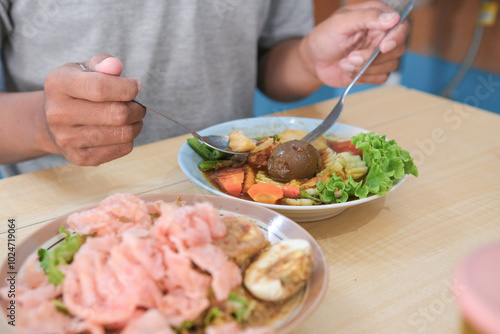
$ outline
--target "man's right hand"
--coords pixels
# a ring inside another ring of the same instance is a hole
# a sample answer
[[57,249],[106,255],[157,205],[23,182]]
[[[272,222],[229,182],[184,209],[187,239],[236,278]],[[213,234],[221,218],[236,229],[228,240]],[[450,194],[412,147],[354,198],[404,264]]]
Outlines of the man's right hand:
[[66,64],[50,72],[45,81],[45,117],[47,127],[53,146],[49,151],[61,154],[72,163],[84,166],[96,166],[123,156],[131,152],[133,148],[133,141],[139,134],[142,128],[142,121],[146,112],[144,108],[131,100],[135,98],[139,92],[141,87],[140,80],[120,77],[123,67],[120,60],[109,55],[102,54],[95,56],[89,61],[82,64],[86,71],[77,63]]

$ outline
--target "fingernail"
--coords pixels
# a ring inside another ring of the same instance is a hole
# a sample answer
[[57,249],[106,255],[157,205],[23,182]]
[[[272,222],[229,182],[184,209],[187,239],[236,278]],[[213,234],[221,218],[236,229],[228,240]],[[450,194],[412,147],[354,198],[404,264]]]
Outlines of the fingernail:
[[100,61],[95,67],[96,70],[99,71],[101,67],[105,66],[111,62],[114,57],[110,57],[106,58]]
[[398,14],[394,13],[382,13],[379,17],[379,21],[383,22],[387,22],[395,20],[397,18]]
[[392,50],[396,47],[396,42],[393,40],[389,40],[384,43],[384,53],[387,52],[391,51]]
[[355,66],[359,66],[363,64],[364,62],[364,60],[362,56],[356,54],[354,55],[350,55],[348,58],[349,62],[353,65]]
[[355,70],[355,66],[348,61],[346,60],[342,60],[339,65],[342,69],[343,70],[347,72],[353,72]]
[[138,93],[141,92],[142,88],[142,82],[138,79],[136,79],[138,89]]

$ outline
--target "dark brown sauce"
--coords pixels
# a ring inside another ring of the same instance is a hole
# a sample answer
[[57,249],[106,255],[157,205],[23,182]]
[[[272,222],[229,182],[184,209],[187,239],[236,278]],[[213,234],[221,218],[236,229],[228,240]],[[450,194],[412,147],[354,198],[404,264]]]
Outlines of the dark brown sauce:
[[[205,178],[212,186],[221,192],[236,198],[242,199],[250,201],[254,201],[249,195],[245,193],[241,193],[236,196],[228,193],[220,186],[216,180],[216,176],[214,175],[218,172],[215,170],[210,170],[206,171],[202,171]],[[347,145],[345,143],[348,141],[342,141],[327,139],[327,144],[329,148],[338,153],[343,152],[343,151]],[[268,178],[267,169],[265,168],[257,168],[251,167],[255,174],[256,174],[260,171],[264,172]],[[357,154],[361,155],[361,151],[354,149],[356,150],[352,150],[353,154]],[[281,205],[286,205],[282,203],[282,198],[274,204]],[[323,151],[319,151],[320,155],[324,152]]]

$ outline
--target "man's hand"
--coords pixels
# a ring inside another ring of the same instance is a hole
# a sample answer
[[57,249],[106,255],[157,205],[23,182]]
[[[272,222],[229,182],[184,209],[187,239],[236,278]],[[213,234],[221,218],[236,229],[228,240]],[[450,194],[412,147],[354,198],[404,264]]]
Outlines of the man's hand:
[[[301,55],[313,74],[324,84],[335,87],[339,87],[348,85],[372,53],[387,31],[399,22],[399,16],[393,9],[381,2],[370,1],[343,7],[316,27],[309,35],[304,38],[300,46]],[[358,81],[360,83],[380,84],[386,81],[391,71],[397,69],[400,57],[405,53],[405,40],[409,32],[409,24],[405,22],[385,37],[380,47],[381,53]]]
[[88,166],[95,166],[123,156],[131,152],[133,148],[133,141],[139,134],[142,128],[142,120],[145,115],[145,108],[132,101],[140,90],[141,84],[137,79],[125,78],[120,77],[123,67],[121,62],[116,58],[106,55],[97,55],[84,64],[86,71],[77,63],[66,64],[52,71],[45,80],[45,115],[47,127],[52,143],[52,147],[48,151],[61,154],[74,164]]

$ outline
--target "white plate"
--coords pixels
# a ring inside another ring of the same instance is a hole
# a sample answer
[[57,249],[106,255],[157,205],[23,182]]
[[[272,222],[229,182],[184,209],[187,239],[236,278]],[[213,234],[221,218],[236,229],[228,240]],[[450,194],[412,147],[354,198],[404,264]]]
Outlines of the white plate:
[[[172,202],[179,199],[190,205],[200,202],[210,202],[224,214],[230,213],[250,217],[263,231],[270,242],[274,243],[284,239],[298,238],[307,240],[311,245],[313,252],[314,265],[311,277],[305,288],[296,308],[283,319],[279,321],[276,329],[276,333],[288,333],[311,315],[318,306],[325,295],[328,283],[328,270],[325,256],[321,248],[314,238],[304,229],[299,225],[286,217],[266,208],[260,207],[249,201],[240,202],[233,198],[230,199],[211,195],[193,195],[154,194],[139,196],[146,201],[163,200],[167,202]],[[7,258],[3,261],[0,267],[0,289],[8,284],[6,280],[12,271],[19,272],[25,260],[41,247],[47,248],[59,242],[64,237],[58,232],[61,224],[68,228],[65,222],[71,213],[53,220],[34,232],[16,246],[16,255],[15,268],[9,269]],[[3,310],[2,315],[6,316],[8,300],[0,299],[0,304]]]
[[[242,131],[244,135],[254,138],[277,134],[287,129],[298,129],[310,132],[323,121],[319,119],[315,119],[296,117],[258,117],[231,121],[215,125],[198,132],[202,135],[227,135],[234,130]],[[381,196],[371,196],[363,199],[359,199],[343,203],[330,204],[310,206],[296,206],[280,205],[257,203],[259,205],[269,208],[287,216],[297,222],[310,222],[329,218],[339,214],[348,208],[356,206],[379,198]],[[197,165],[202,159],[190,147],[185,141],[178,152],[178,161],[181,169],[189,179],[198,185],[214,194],[225,197],[237,199],[242,202],[249,202],[249,201],[231,196],[220,191],[208,182],[202,172],[198,169]],[[364,129],[340,123],[337,123],[323,135],[328,138],[341,141],[348,140],[353,136],[359,133],[370,131]],[[389,193],[403,183],[407,176],[395,183]]]

